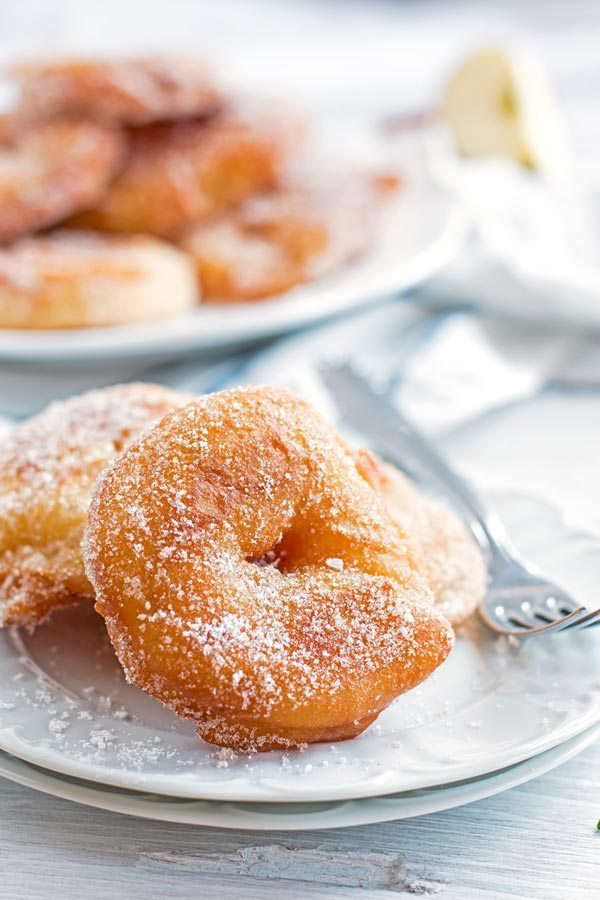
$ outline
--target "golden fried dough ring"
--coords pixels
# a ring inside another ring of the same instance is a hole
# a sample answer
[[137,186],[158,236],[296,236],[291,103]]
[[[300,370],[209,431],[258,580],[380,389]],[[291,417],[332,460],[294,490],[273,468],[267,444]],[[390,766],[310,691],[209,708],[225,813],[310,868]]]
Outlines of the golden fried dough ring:
[[146,232],[162,236],[173,235],[191,222],[203,220],[243,200],[251,193],[271,185],[275,180],[283,154],[283,148],[278,136],[269,131],[229,117],[218,117],[205,121],[186,121],[152,125],[131,131],[131,148],[127,164],[98,205],[77,217],[77,223],[107,231]]
[[188,258],[169,244],[147,236],[121,236],[64,230],[20,240],[0,250],[0,327],[35,329],[85,327],[156,320],[174,316],[195,305],[198,291],[193,268]]
[[221,99],[204,65],[196,60],[183,58],[156,57],[152,58],[97,60],[65,60],[17,66],[10,70],[19,83],[21,91],[16,116],[37,119],[66,114],[140,125],[159,119],[171,119],[198,116],[212,112],[221,105]]
[[87,121],[57,120],[14,129],[6,121],[3,126],[0,147],[0,241],[8,241],[26,233],[47,227],[76,212],[99,201],[123,160],[125,142],[120,131],[106,125]]
[[440,609],[453,625],[459,624],[474,612],[484,597],[487,580],[487,572],[481,552],[457,515],[439,502],[423,494],[395,467],[377,460],[367,450],[360,452],[359,466],[371,483],[381,492],[391,517],[415,542],[421,548],[425,576],[432,590],[436,606]]
[[189,398],[156,385],[133,383],[90,392],[56,403],[18,427],[0,443],[0,625],[32,625],[41,622],[55,607],[93,598],[93,590],[84,572],[81,539],[93,486],[99,473],[122,448],[152,422]]
[[183,235],[180,246],[194,259],[204,299],[210,302],[249,302],[272,296],[327,273],[358,256],[373,238],[376,214],[380,211],[382,196],[370,180],[357,173],[352,179],[328,186],[309,184],[280,186],[274,190],[250,197],[246,202],[215,221],[193,226]]
[[201,738],[239,750],[264,750],[353,737],[367,727],[394,698],[422,681],[445,659],[452,646],[452,628],[432,606],[429,589],[417,571],[407,540],[392,523],[375,491],[359,473],[353,456],[332,429],[299,396],[273,388],[246,388],[211,394],[173,413],[131,445],[100,479],[90,511],[86,536],[86,571],[96,591],[98,612],[104,616],[112,642],[130,681],[195,723]]
[[285,292],[305,281],[305,267],[292,259],[286,251],[274,241],[248,231],[234,217],[192,227],[180,244],[181,248],[189,255],[195,265],[202,296],[205,301],[215,303],[252,302]]

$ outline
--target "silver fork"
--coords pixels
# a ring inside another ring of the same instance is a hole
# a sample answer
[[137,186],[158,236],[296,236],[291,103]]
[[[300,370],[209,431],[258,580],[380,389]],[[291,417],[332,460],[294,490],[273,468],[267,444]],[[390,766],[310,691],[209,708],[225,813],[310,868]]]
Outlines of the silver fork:
[[353,370],[350,365],[345,363],[325,366],[320,369],[321,378],[331,393],[344,419],[352,426],[371,438],[380,452],[416,477],[434,486],[451,500],[483,552],[488,566],[489,582],[487,594],[479,608],[480,616],[488,627],[501,634],[519,637],[580,628],[600,621],[600,608],[588,613],[569,593],[546,578],[531,565],[519,558],[498,516],[485,508],[481,500],[464,480],[454,472],[432,446],[390,402],[385,394],[377,393],[366,379]]

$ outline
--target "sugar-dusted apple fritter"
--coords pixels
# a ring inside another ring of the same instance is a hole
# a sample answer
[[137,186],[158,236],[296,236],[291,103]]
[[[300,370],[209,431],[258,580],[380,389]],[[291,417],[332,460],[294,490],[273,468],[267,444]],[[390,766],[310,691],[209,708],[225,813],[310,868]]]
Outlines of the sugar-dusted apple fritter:
[[74,115],[101,119],[105,121],[142,125],[156,120],[196,117],[214,112],[222,103],[222,99],[205,65],[200,61],[186,57],[150,57],[78,60],[59,60],[14,66],[10,73],[18,82],[20,93],[15,115],[21,118],[38,120],[63,115]]
[[126,166],[99,203],[76,219],[79,224],[103,230],[122,232],[145,232],[161,236],[174,236],[189,223],[204,220],[242,201],[252,193],[274,184],[287,149],[286,140],[269,126],[255,125],[227,114],[207,120],[193,120],[151,125],[130,131],[130,151]]
[[99,201],[123,161],[125,149],[124,139],[120,131],[107,125],[88,121],[63,119],[17,126],[5,119],[0,130],[0,242],[10,241],[22,235],[45,228]]
[[0,249],[0,328],[47,329],[85,327],[149,321],[175,316],[196,305],[198,290],[193,266],[186,255],[169,244],[150,236],[140,235],[108,235],[65,229],[24,238]]
[[93,598],[93,590],[84,572],[81,541],[91,495],[97,476],[114,457],[141,431],[189,398],[156,385],[132,383],[90,392],[56,403],[19,426],[0,443],[0,625],[34,625],[42,621],[57,607]]
[[238,750],[264,750],[353,737],[363,731],[394,698],[421,682],[448,656],[453,640],[451,625],[432,604],[430,592],[405,535],[390,519],[380,497],[357,468],[356,458],[332,429],[302,398],[275,388],[245,388],[208,395],[169,415],[130,446],[100,478],[91,507],[85,539],[86,571],[96,591],[96,608],[104,618],[117,654],[131,682],[194,722],[202,739]]
[[279,294],[295,286],[327,274],[367,249],[374,236],[383,198],[378,183],[372,178],[355,173],[353,177],[326,184],[316,183],[283,184],[272,190],[254,195],[244,203],[216,219],[193,226],[183,234],[180,245],[194,259],[204,300],[217,303],[256,301]]

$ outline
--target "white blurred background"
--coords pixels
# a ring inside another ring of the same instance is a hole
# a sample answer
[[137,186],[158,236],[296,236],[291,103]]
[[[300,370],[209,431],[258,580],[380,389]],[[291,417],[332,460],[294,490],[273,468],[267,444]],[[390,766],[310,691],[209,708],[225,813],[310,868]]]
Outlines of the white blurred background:
[[434,103],[450,69],[472,49],[491,43],[525,45],[541,57],[558,92],[570,122],[575,149],[580,159],[591,158],[600,138],[600,3],[595,0],[436,0],[280,0],[4,0],[0,5],[0,54],[4,60],[62,53],[172,51],[200,52],[241,85],[279,91],[293,97],[319,115],[350,119],[373,119],[387,114],[423,109]]

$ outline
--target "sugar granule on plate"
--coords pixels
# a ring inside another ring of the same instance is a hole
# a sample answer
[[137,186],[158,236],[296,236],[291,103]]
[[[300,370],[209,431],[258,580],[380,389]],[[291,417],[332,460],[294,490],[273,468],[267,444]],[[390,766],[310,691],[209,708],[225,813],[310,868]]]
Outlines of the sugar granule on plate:
[[101,750],[105,750],[107,746],[111,746],[113,741],[115,740],[115,736],[110,731],[103,729],[99,729],[90,731],[90,743],[94,746]]
[[57,734],[61,734],[69,727],[69,723],[62,719],[54,718],[49,721],[48,728],[51,733]]

